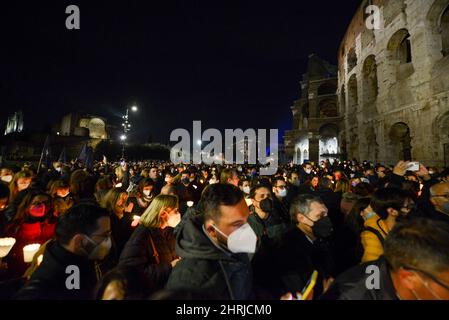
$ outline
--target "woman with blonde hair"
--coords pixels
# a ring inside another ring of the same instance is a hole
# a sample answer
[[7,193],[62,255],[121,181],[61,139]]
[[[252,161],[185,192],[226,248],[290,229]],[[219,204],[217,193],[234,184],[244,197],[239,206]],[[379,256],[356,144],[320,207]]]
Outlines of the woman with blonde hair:
[[154,285],[157,290],[164,287],[173,268],[179,260],[175,250],[175,242],[174,227],[179,223],[181,218],[178,209],[178,200],[177,196],[171,195],[157,195],[140,218],[140,224],[134,232],[125,247],[120,257],[119,265],[123,265],[135,267],[142,271],[150,282]]

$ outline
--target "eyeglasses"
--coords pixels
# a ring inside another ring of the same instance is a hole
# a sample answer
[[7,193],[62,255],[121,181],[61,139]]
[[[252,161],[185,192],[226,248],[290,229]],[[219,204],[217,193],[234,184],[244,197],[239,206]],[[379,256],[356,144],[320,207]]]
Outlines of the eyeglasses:
[[38,206],[43,204],[45,205],[49,205],[50,203],[50,201],[46,200],[48,201],[33,202],[30,204],[33,206]]
[[428,272],[416,268],[405,266],[404,265],[403,269],[417,272],[421,273],[432,280],[433,281],[444,288],[449,291],[449,285],[448,285],[444,283],[435,276]]

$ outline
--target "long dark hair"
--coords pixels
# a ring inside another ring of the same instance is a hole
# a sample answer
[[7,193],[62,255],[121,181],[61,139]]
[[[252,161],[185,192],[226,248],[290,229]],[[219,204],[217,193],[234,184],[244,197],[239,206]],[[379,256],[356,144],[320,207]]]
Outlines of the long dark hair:
[[49,199],[49,203],[51,206],[51,198],[48,194],[41,190],[36,188],[31,188],[33,189],[27,189],[25,194],[22,199],[18,205],[16,213],[12,221],[16,224],[20,224],[24,222],[28,216],[28,210],[34,198],[38,196],[44,196],[48,198]]

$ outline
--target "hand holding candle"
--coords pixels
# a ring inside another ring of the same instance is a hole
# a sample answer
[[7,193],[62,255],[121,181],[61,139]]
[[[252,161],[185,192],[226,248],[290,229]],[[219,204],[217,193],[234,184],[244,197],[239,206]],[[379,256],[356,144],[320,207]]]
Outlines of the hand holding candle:
[[31,263],[35,254],[39,249],[40,248],[40,244],[29,244],[31,245],[27,245],[23,248],[24,260],[25,263]]
[[14,245],[16,241],[16,239],[14,238],[0,238],[0,259],[7,256]]

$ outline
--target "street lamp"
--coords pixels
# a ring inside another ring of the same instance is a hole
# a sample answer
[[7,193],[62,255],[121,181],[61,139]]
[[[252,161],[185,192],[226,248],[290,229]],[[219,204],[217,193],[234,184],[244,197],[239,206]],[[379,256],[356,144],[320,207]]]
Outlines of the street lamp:
[[[126,112],[122,117],[124,121],[122,124],[123,129],[123,133],[120,137],[120,139],[122,142],[122,158],[124,158],[125,154],[125,141],[127,138],[127,134],[131,129],[131,124],[129,120],[129,107],[127,107],[126,110]],[[133,112],[137,112],[138,111],[138,107],[134,105],[131,108],[132,113]]]

